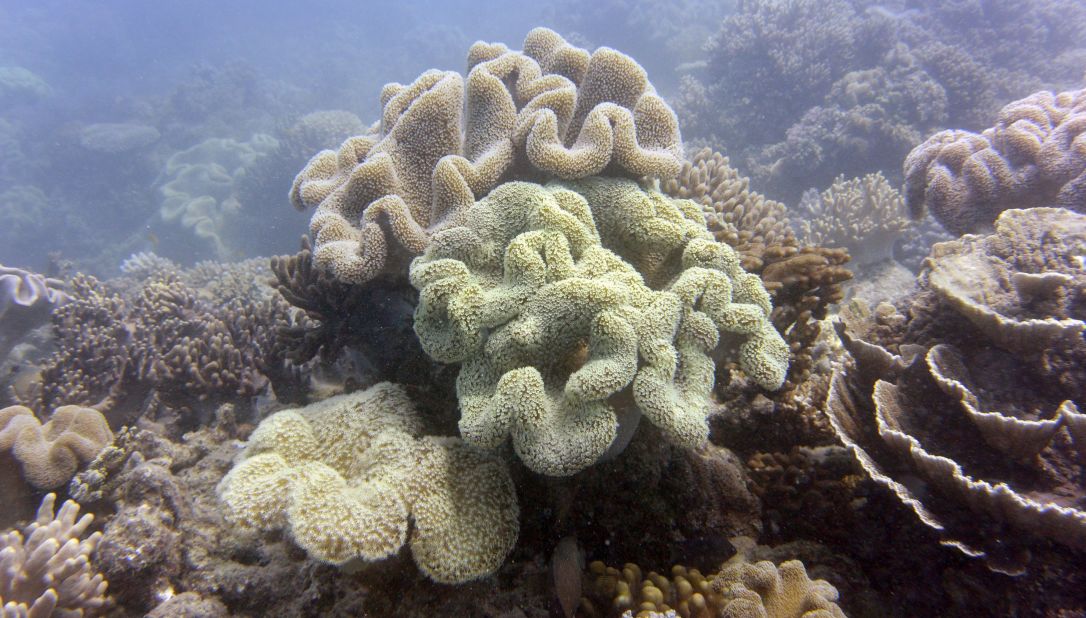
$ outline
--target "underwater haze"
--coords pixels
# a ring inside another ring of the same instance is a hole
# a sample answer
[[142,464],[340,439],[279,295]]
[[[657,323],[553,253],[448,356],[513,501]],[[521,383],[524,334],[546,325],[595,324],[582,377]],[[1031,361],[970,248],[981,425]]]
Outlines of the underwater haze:
[[742,617],[1086,616],[1086,5],[1076,0],[597,0],[406,2],[172,2],[0,1],[0,617],[201,616]]

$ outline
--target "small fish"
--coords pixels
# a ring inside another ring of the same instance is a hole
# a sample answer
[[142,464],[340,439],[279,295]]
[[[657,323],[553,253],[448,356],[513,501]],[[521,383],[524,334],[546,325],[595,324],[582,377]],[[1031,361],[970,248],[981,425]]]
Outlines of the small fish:
[[150,244],[152,248],[152,251],[157,251],[160,243],[160,239],[154,231],[148,229],[146,233],[145,238]]

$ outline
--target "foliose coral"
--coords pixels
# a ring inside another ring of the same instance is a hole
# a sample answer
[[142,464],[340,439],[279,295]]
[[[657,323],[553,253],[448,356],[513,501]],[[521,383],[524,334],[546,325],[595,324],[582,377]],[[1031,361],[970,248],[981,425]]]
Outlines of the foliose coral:
[[705,441],[709,395],[714,382],[714,356],[723,337],[738,339],[737,361],[753,381],[768,389],[780,388],[787,370],[788,348],[768,319],[771,303],[759,277],[743,272],[734,249],[711,239],[697,205],[643,190],[632,180],[594,178],[546,186],[517,182],[503,184],[465,213],[463,225],[437,233],[426,253],[412,263],[411,282],[421,293],[414,326],[425,351],[438,361],[462,363],[457,381],[461,433],[469,443],[495,449],[511,435],[515,450],[530,468],[546,475],[567,476],[592,465],[611,449],[621,451],[642,413],[672,441],[693,448]]
[[580,178],[605,172],[633,176],[672,176],[678,172],[681,149],[676,116],[655,92],[643,69],[629,57],[605,47],[591,53],[571,46],[550,29],[538,28],[527,34],[523,52],[514,52],[499,44],[476,43],[468,53],[468,78],[454,72],[427,71],[410,85],[388,84],[382,92],[383,112],[379,135],[348,138],[337,152],[323,151],[314,157],[296,179],[290,196],[296,208],[316,207],[310,226],[316,262],[344,282],[362,283],[401,266],[407,258],[423,251],[436,231],[459,224],[466,210],[504,179],[545,177]]
[[1081,212],[1086,211],[1086,103],[1086,89],[1059,93],[1041,91],[1007,105],[1001,110],[996,125],[979,134],[958,130],[940,131],[911,151],[904,163],[906,203],[915,219],[929,211],[951,233],[960,234],[987,230],[1004,209],[1046,206],[1063,207]]
[[91,558],[101,537],[100,531],[83,538],[94,517],[89,513],[79,517],[80,506],[69,499],[54,515],[55,494],[49,493],[43,499],[35,520],[21,531],[13,530],[0,535],[0,602],[4,616],[25,616],[31,618],[56,616],[91,617],[103,614],[110,604],[106,596],[107,582],[92,566]]
[[0,452],[9,450],[20,465],[25,479],[37,489],[54,489],[68,483],[81,465],[90,461],[105,447],[113,441],[113,435],[104,416],[98,410],[69,405],[57,408],[46,423],[41,423],[31,410],[23,406],[11,406],[0,410]]
[[356,558],[373,562],[397,553],[406,541],[419,568],[435,581],[447,583],[464,582],[494,573],[511,550],[519,533],[519,515],[514,488],[504,463],[454,438],[420,437],[421,420],[401,387],[386,382],[362,392],[334,397],[301,409],[278,412],[261,423],[249,440],[243,460],[223,479],[218,490],[233,522],[263,531],[288,529],[293,539],[314,558],[339,565]]
[[[995,222],[996,233],[937,244],[921,273],[919,293],[908,301],[909,313],[869,325],[839,326],[839,331],[856,365],[836,372],[826,407],[835,430],[874,480],[888,487],[948,544],[972,556],[983,556],[991,569],[1021,574],[1032,551],[1043,551],[1031,538],[1046,538],[1079,550],[1086,546],[1086,512],[1082,511],[1084,451],[1083,416],[1077,409],[1086,377],[1082,369],[1086,356],[1082,302],[1086,276],[1081,257],[1086,251],[1086,217],[1060,209],[1005,210]],[[922,479],[925,491],[912,481]]]

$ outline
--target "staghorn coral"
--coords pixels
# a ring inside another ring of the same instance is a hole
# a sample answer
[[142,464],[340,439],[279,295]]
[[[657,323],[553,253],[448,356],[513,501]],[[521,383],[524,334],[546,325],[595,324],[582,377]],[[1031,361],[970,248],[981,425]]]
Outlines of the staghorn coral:
[[549,176],[580,178],[604,172],[635,176],[671,176],[678,172],[681,148],[675,115],[655,92],[643,69],[628,57],[605,47],[592,54],[571,46],[554,32],[540,27],[527,34],[523,52],[509,51],[504,45],[477,43],[468,53],[470,73],[466,79],[455,72],[427,71],[410,85],[388,84],[382,92],[383,113],[379,135],[351,137],[336,152],[324,151],[315,156],[296,178],[290,197],[296,208],[316,207],[310,226],[317,264],[328,269],[341,281],[360,284],[386,272],[394,272],[408,257],[423,252],[434,232],[459,224],[467,209],[504,179]]
[[840,175],[831,187],[822,193],[818,200],[811,199],[801,206],[806,212],[806,219],[799,224],[805,244],[821,246],[840,246],[847,249],[852,263],[860,267],[891,258],[895,239],[909,228],[909,222],[905,215],[903,198],[880,173],[875,173],[847,181]]
[[1086,210],[1086,139],[1082,135],[1086,128],[1086,89],[1055,94],[1044,90],[1009,104],[1000,111],[996,125],[979,134],[957,130],[937,132],[910,152],[904,163],[906,204],[915,219],[929,211],[949,232],[960,234],[987,230],[1004,209],[1046,206],[1064,207],[1081,212]]
[[113,441],[113,434],[101,412],[95,409],[69,405],[59,407],[54,411],[47,422],[41,423],[30,409],[23,406],[11,406],[0,410],[0,452],[10,450],[14,458],[21,466],[24,478],[33,486],[39,489],[54,489],[68,483],[81,465],[93,459],[99,452]]
[[[669,615],[685,618],[708,618],[712,616],[735,618],[844,618],[844,614],[837,604],[838,592],[834,586],[823,580],[810,580],[802,562],[795,560],[785,561],[778,566],[767,560],[750,563],[740,555],[723,564],[719,573],[704,575],[698,570],[678,565],[672,567],[670,577],[653,572],[644,575],[636,564],[628,563],[620,570],[598,561],[589,564],[587,598],[583,599],[581,607],[589,616],[619,615],[643,617]],[[596,604],[611,608],[610,614],[598,608]]]
[[[693,448],[705,440],[708,396],[713,384],[714,355],[722,336],[738,337],[738,362],[753,381],[770,390],[780,387],[787,370],[787,347],[769,321],[770,301],[758,277],[742,272],[735,251],[712,239],[695,204],[643,191],[633,181],[595,178],[565,184],[539,185],[516,182],[502,185],[468,211],[463,225],[437,234],[425,254],[412,263],[411,282],[421,293],[414,326],[425,351],[437,361],[463,363],[457,380],[461,433],[468,442],[493,449],[512,436],[514,449],[531,469],[547,475],[568,476],[593,464],[611,448],[621,451],[641,413],[677,444]],[[614,407],[610,401],[617,396],[632,399]],[[619,425],[625,426],[624,437],[616,440]]]
[[765,264],[767,251],[770,259],[787,257],[795,253],[798,243],[789,221],[787,210],[783,204],[766,198],[749,188],[749,180],[732,167],[727,157],[706,147],[699,150],[690,160],[685,160],[678,177],[661,182],[661,191],[673,197],[693,200],[701,206],[709,229],[717,240],[733,247],[740,254],[742,267],[749,272],[760,272]]
[[[499,568],[517,539],[519,513],[511,478],[501,460],[482,454],[456,438],[418,437],[422,422],[402,388],[386,382],[362,392],[339,396],[296,410],[282,411],[264,420],[250,438],[244,458],[223,480],[218,489],[231,519],[242,525],[261,530],[289,529],[295,541],[317,559],[339,565],[352,559],[378,560],[395,554],[407,540],[417,566],[434,581],[456,584],[485,576]],[[415,522],[408,539],[408,516]]]
[[[1082,302],[1086,276],[1080,257],[1086,252],[1086,217],[1064,209],[1005,210],[995,222],[996,233],[937,244],[920,277],[921,291],[909,301],[909,315],[881,321],[883,327],[853,334],[841,324],[838,330],[856,364],[836,371],[826,406],[835,431],[875,481],[887,486],[944,540],[968,555],[983,557],[992,570],[1021,574],[1032,552],[1045,550],[1029,539],[1046,538],[1079,550],[1086,546],[1086,513],[1082,509],[1084,437],[1078,403],[1086,377],[1082,370],[1086,356]],[[913,478],[923,480],[928,491],[920,491]]]
[[4,616],[27,616],[31,618],[55,616],[90,617],[104,614],[110,603],[106,595],[107,583],[102,575],[94,572],[90,559],[101,537],[100,531],[83,538],[94,517],[89,513],[79,517],[80,506],[69,499],[54,515],[55,493],[44,496],[35,521],[21,531],[13,530],[0,535],[0,602]]

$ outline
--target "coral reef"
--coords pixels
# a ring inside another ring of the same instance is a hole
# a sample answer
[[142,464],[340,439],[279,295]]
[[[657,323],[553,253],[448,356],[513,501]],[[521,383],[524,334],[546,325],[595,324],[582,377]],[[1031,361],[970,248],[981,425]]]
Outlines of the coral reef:
[[69,616],[92,617],[104,614],[110,603],[106,595],[107,584],[102,574],[93,572],[91,558],[101,538],[101,532],[96,532],[84,538],[84,534],[93,521],[93,515],[86,514],[79,518],[79,504],[69,500],[54,514],[55,494],[49,493],[43,499],[35,520],[21,531],[13,530],[0,535],[0,603],[4,616],[27,616],[32,617]]
[[254,288],[251,271],[245,264],[235,267],[206,264],[181,276],[166,263],[162,273],[118,290],[85,275],[77,275],[71,282],[71,301],[52,313],[56,350],[43,364],[41,402],[45,407],[64,403],[99,404],[114,408],[125,402],[142,407],[146,393],[153,390],[159,403],[187,407],[199,402],[256,396],[270,382],[277,393],[299,388],[298,376],[287,369],[285,351],[275,345],[278,327],[292,322],[291,307],[266,286]]
[[1021,574],[1032,553],[1053,552],[1029,540],[1043,537],[1080,550],[1086,546],[1086,512],[1082,511],[1083,455],[1082,415],[1076,407],[1086,378],[1082,290],[1086,280],[1081,258],[1086,249],[1086,217],[1061,209],[1005,210],[995,222],[995,233],[936,244],[920,276],[921,291],[907,301],[907,315],[895,315],[893,310],[876,312],[873,323],[858,320],[837,328],[856,365],[836,371],[826,407],[835,431],[875,481],[888,487],[948,544],[972,556],[982,556],[993,570]]
[[80,466],[93,459],[105,447],[113,441],[113,435],[104,416],[98,410],[69,405],[58,407],[43,425],[31,410],[23,406],[11,406],[0,410],[0,452],[9,451],[22,468],[24,478],[33,486],[39,489],[54,489],[67,484]]
[[301,409],[278,412],[261,423],[249,439],[244,458],[222,481],[219,492],[233,522],[263,531],[288,529],[294,540],[314,558],[339,565],[356,558],[372,561],[396,554],[407,539],[409,516],[414,523],[408,544],[419,568],[435,581],[449,583],[468,581],[494,573],[511,550],[518,535],[519,512],[512,482],[502,461],[482,454],[455,438],[419,437],[421,422],[401,386],[383,383],[362,392],[334,397]]
[[70,298],[65,291],[63,282],[18,268],[6,267],[0,264],[0,363],[4,360],[13,347],[29,331],[48,322],[50,314],[54,308],[64,304]]
[[853,265],[861,267],[891,258],[895,241],[909,226],[902,196],[895,190],[881,173],[875,173],[847,181],[841,176],[817,198],[806,199],[799,205],[805,216],[799,226],[804,243],[810,245],[843,247],[847,249]]
[[643,69],[628,57],[605,47],[592,54],[569,45],[555,32],[539,27],[526,36],[523,52],[514,52],[499,44],[477,43],[468,53],[470,73],[466,79],[455,72],[427,71],[410,85],[388,84],[382,92],[383,112],[379,135],[349,138],[337,152],[321,151],[296,178],[290,197],[298,209],[317,208],[310,225],[316,262],[344,282],[363,283],[385,272],[394,272],[410,257],[423,251],[436,231],[459,224],[465,210],[504,179],[538,177],[580,178],[605,172],[634,176],[672,176],[678,172],[681,148],[675,115],[655,92]]
[[116,155],[140,150],[158,141],[160,137],[159,131],[153,127],[145,125],[129,123],[97,123],[84,127],[79,133],[80,146],[88,150],[103,155]]
[[162,173],[164,180],[160,188],[162,196],[160,216],[166,223],[178,223],[209,243],[216,256],[221,259],[232,256],[228,239],[223,239],[227,227],[240,213],[242,205],[236,196],[238,184],[259,159],[278,148],[278,142],[269,135],[255,134],[247,143],[225,138],[211,138],[175,154],[168,159]]
[[15,66],[0,67],[0,103],[5,107],[36,102],[52,94],[52,88],[40,77],[26,68]]
[[793,559],[777,565],[765,560],[750,564],[741,556],[737,556],[723,566],[717,574],[703,575],[699,570],[677,565],[672,567],[670,578],[652,571],[645,576],[636,564],[628,563],[620,570],[598,561],[589,564],[589,599],[582,600],[582,607],[589,616],[609,615],[596,608],[591,599],[595,598],[600,605],[610,606],[615,614],[625,611],[627,616],[637,611],[636,616],[675,615],[685,618],[700,618],[712,616],[783,618],[844,618],[845,614],[837,604],[838,591],[825,580],[810,580],[802,562]]
[[904,163],[906,203],[914,217],[919,218],[929,211],[949,231],[957,235],[989,229],[999,213],[1009,208],[1064,207],[1080,212],[1086,211],[1086,139],[1086,89],[1055,94],[1044,90],[1009,104],[1001,110],[996,125],[979,134],[957,130],[937,132],[910,152]]
[[[622,450],[642,413],[672,441],[693,448],[706,439],[705,416],[714,379],[713,353],[723,337],[738,337],[737,360],[750,379],[768,390],[781,387],[787,371],[788,348],[769,321],[770,300],[758,277],[741,271],[737,254],[706,232],[701,211],[692,203],[642,191],[634,181],[595,178],[546,186],[517,182],[503,184],[465,213],[463,225],[436,234],[428,251],[411,265],[411,282],[421,293],[414,326],[425,351],[437,361],[463,363],[456,384],[461,407],[460,431],[469,443],[495,449],[511,435],[515,451],[530,468],[545,475],[566,476],[590,466],[611,449]],[[630,400],[616,406],[609,402],[620,395]]]

